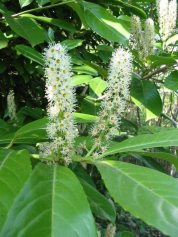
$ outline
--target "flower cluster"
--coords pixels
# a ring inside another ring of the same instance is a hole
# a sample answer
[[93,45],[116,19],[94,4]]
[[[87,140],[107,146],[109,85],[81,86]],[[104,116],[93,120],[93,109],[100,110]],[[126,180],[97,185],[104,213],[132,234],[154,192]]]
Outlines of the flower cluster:
[[107,147],[103,145],[118,133],[119,124],[120,124],[121,115],[125,110],[126,105],[126,101],[129,95],[129,87],[131,79],[132,65],[132,60],[131,56],[129,52],[120,47],[113,53],[110,64],[109,68],[108,83],[108,88],[103,97],[104,98],[101,104],[101,110],[98,115],[98,118],[94,126],[91,131],[91,135],[95,138],[95,144],[96,148],[93,156],[97,157],[97,155],[102,153],[106,151]]
[[162,40],[165,42],[172,33],[176,25],[177,13],[177,0],[170,0],[172,1],[166,0],[157,0],[157,9],[159,24],[159,29]]
[[11,120],[15,120],[17,119],[16,114],[16,107],[14,95],[14,91],[12,90],[10,90],[8,95],[7,98],[7,104],[8,112],[10,119]]
[[142,29],[140,18],[136,16],[133,16],[132,19],[132,32],[133,48],[136,49],[139,55],[139,59],[141,60],[145,60],[147,56],[154,54],[155,40],[154,25],[154,21],[150,18],[148,18],[145,22],[144,32]]
[[43,156],[47,156],[51,155],[57,159],[61,157],[68,163],[71,159],[73,151],[73,146],[74,140],[77,135],[77,129],[74,122],[74,115],[73,115],[75,104],[75,94],[72,86],[71,85],[71,79],[72,75],[71,68],[71,60],[67,53],[65,48],[59,43],[55,44],[52,44],[45,50],[44,54],[44,58],[46,65],[45,69],[46,85],[46,96],[48,100],[48,106],[47,110],[49,118],[49,123],[47,126],[47,132],[48,136],[51,140],[51,142],[42,145],[41,150]]

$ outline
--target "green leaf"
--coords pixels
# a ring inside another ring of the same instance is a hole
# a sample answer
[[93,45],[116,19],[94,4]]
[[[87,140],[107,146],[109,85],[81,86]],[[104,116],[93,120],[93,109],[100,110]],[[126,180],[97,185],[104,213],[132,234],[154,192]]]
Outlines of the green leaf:
[[83,73],[88,75],[97,76],[98,76],[98,72],[92,67],[87,65],[81,65],[83,66],[79,66],[73,67],[73,71],[78,73],[79,74],[83,74]]
[[172,65],[176,64],[176,60],[173,58],[169,56],[161,56],[154,55],[150,56],[147,58],[148,62],[151,62],[151,67],[156,67],[164,65]]
[[87,75],[76,75],[72,77],[72,84],[73,86],[77,86],[83,84],[87,84],[91,81],[92,77],[93,76]]
[[26,151],[12,151],[8,152],[8,153],[4,151],[1,155],[5,155],[2,162],[0,164],[0,214],[1,212],[0,219],[0,231],[5,221],[10,208],[12,205],[16,197],[26,181],[29,176],[31,172],[31,166],[30,162],[29,155]]
[[85,179],[80,178],[80,181],[88,198],[92,211],[94,212],[96,216],[102,219],[107,220],[113,223],[115,222],[116,216],[116,212],[114,206],[101,194],[92,186],[84,180]]
[[70,50],[73,49],[82,45],[83,41],[84,40],[79,39],[76,39],[72,40],[65,40],[60,43],[68,49],[66,50]]
[[75,113],[75,118],[78,124],[79,123],[92,123],[96,121],[97,118],[98,117],[93,115],[80,113]]
[[4,35],[2,31],[0,29],[0,49],[2,49],[8,46],[8,40]]
[[39,141],[43,141],[47,140],[46,125],[48,121],[48,118],[46,117],[43,118],[38,120],[36,120],[25,125],[20,128],[20,129],[16,131],[14,138],[14,143],[18,142],[19,139],[22,144],[22,140],[23,141],[24,141],[23,143],[31,143],[33,144]]
[[107,82],[103,80],[99,77],[95,77],[97,78],[92,79],[90,83],[89,84],[90,87],[95,94],[96,95],[99,97],[103,92],[106,88],[107,86]]
[[176,128],[169,131],[160,132],[152,134],[139,135],[135,137],[125,140],[117,144],[115,143],[108,149],[106,153],[103,154],[103,156],[111,155],[116,154],[120,152],[138,151],[142,149],[157,147],[162,147],[177,146],[178,144],[178,128],[177,130]]
[[44,61],[42,56],[39,52],[32,48],[28,46],[22,45],[23,44],[19,45],[16,45],[15,49],[23,55],[33,61],[34,61],[43,66],[44,65]]
[[76,32],[76,30],[74,26],[68,22],[64,20],[60,19],[49,18],[47,17],[41,16],[37,16],[30,14],[23,14],[23,17],[25,17],[37,20],[38,21],[44,22],[48,24],[53,25],[61,29],[67,30],[68,31],[72,33]]
[[6,20],[12,30],[20,36],[24,38],[33,46],[37,45],[44,42],[46,39],[46,34],[43,28],[38,24],[37,24],[35,20],[29,18],[21,17],[15,19],[10,16],[11,15],[5,14],[4,15]]
[[36,0],[36,1],[39,5],[40,6],[46,5],[45,4],[50,2],[50,0]]
[[17,236],[26,237],[37,237],[41,236],[46,237],[85,237],[83,236],[92,237],[96,237],[96,231],[93,217],[85,194],[78,179],[70,169],[60,166],[39,164],[37,165],[28,181],[17,198],[10,212],[7,220],[0,236],[17,237]]
[[153,226],[163,232],[163,233],[172,237],[177,237],[178,229],[178,219],[176,218],[178,214],[178,201],[177,197],[178,193],[178,182],[173,178],[160,172],[150,169],[144,167],[140,167],[135,165],[122,162],[114,161],[104,161],[95,163],[100,172],[106,186],[111,195],[118,204],[128,211],[133,215],[143,220],[148,224]]
[[84,16],[87,23],[93,31],[100,35],[102,37],[109,41],[114,42],[125,44],[128,42],[129,36],[129,32],[127,27],[124,21],[120,20],[115,17],[102,7],[100,5],[88,2],[83,1],[82,4],[84,8]]
[[[8,134],[6,135],[2,134],[2,140],[0,137],[0,144],[7,144],[13,141],[13,144],[35,144],[38,142],[48,141],[48,137],[46,131],[46,127],[48,122],[48,118],[46,117],[44,117],[44,118],[36,120],[27,124],[23,126],[14,133],[16,134]],[[77,123],[94,123],[97,117],[92,115],[80,113],[74,113],[75,117]]]
[[169,162],[170,163],[174,164],[174,165],[178,171],[178,156],[176,156],[172,154],[164,152],[151,152],[137,151],[133,151],[133,153],[134,153],[148,157],[155,158],[162,160],[165,160]]
[[170,73],[170,74],[166,79],[164,83],[164,86],[171,90],[175,91],[178,90],[178,71],[174,71]]
[[166,46],[170,45],[171,44],[175,44],[178,40],[178,34],[175,35],[169,38],[166,42]]
[[128,13],[128,11],[134,13],[136,15],[140,16],[141,18],[145,18],[146,20],[147,16],[146,12],[142,9],[136,6],[130,4],[126,2],[118,0],[112,0],[111,2],[115,4],[114,8],[115,7],[123,7]]
[[33,2],[33,0],[19,0],[19,3],[21,7],[22,8],[26,6],[27,6]]
[[162,102],[160,96],[154,83],[148,80],[140,80],[136,78],[133,78],[132,83],[131,90],[131,94],[133,102],[141,109],[143,109],[143,105],[146,110],[146,120],[148,120],[154,118],[155,118],[161,114],[162,110]]

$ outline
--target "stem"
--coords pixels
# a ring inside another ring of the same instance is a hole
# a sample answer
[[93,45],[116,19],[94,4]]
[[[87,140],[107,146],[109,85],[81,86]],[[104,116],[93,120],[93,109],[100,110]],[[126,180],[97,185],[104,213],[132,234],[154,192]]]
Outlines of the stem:
[[[34,9],[26,10],[12,15],[10,16],[14,18],[20,16],[24,14],[33,12],[40,11],[56,7],[62,5],[75,2],[75,0],[69,0],[69,1],[57,3],[57,4],[50,5],[42,7],[32,8]],[[5,19],[4,17],[0,19],[0,20],[4,20]]]
[[96,148],[97,146],[94,144],[91,149],[86,155],[85,157],[89,157],[93,152]]
[[[142,77],[142,79],[147,79],[151,78],[151,77],[156,75],[162,72],[164,72],[168,70],[169,69],[171,68],[169,66],[165,66],[161,68],[159,68],[148,74]],[[172,65],[174,67],[177,65]]]
[[162,113],[162,116],[166,118],[171,122],[173,122],[171,123],[175,126],[174,127],[178,128],[178,122],[177,122],[166,114],[164,113]]

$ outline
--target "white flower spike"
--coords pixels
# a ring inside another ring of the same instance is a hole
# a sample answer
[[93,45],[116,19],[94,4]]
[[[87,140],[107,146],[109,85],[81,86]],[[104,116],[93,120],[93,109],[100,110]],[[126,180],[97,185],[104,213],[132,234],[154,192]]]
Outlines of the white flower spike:
[[47,144],[43,144],[41,147],[42,154],[44,157],[50,155],[56,158],[54,159],[63,158],[66,163],[70,163],[73,152],[73,146],[74,140],[77,135],[77,130],[76,126],[74,122],[74,113],[73,115],[76,100],[74,90],[71,84],[72,78],[71,64],[71,60],[65,48],[59,43],[55,44],[53,43],[45,50],[44,55],[45,64],[46,90],[46,96],[48,100],[48,108],[47,110],[49,118],[49,123],[47,126],[47,132],[48,136],[51,140],[51,142]]
[[98,115],[98,118],[94,126],[91,131],[91,135],[95,138],[95,147],[96,145],[95,155],[101,153],[106,150],[106,144],[111,138],[115,136],[118,131],[119,126],[121,117],[121,114],[125,111],[126,105],[126,101],[129,96],[129,88],[131,80],[132,66],[132,58],[130,53],[126,50],[120,47],[113,53],[111,60],[109,68],[108,83],[108,88],[106,92],[103,100],[101,103],[101,110]]
[[169,35],[170,37],[176,25],[177,13],[177,0],[170,0],[172,1],[166,0],[157,0],[157,11],[158,15],[159,27],[160,35],[164,43],[168,39]]

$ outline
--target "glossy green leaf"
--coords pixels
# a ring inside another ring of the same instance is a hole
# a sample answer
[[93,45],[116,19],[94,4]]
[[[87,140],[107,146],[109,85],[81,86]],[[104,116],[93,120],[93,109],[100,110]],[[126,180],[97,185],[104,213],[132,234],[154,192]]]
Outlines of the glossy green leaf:
[[146,110],[146,120],[148,120],[154,118],[155,118],[161,114],[162,110],[162,102],[160,96],[154,83],[148,80],[140,80],[136,78],[133,78],[132,83],[131,90],[131,94],[133,102],[141,109],[145,108]]
[[92,67],[87,65],[81,65],[83,66],[79,66],[73,67],[73,71],[78,73],[79,74],[83,74],[83,73],[88,75],[97,76],[98,76],[98,72]]
[[87,84],[91,81],[92,77],[93,76],[87,75],[77,75],[73,76],[72,80],[72,84],[75,86],[77,86],[83,84]]
[[53,25],[61,29],[63,29],[72,33],[74,33],[76,30],[74,26],[68,22],[64,20],[60,19],[51,18],[42,16],[38,16],[30,14],[23,14],[23,17],[25,17],[37,20],[38,21],[43,22],[48,24]]
[[151,67],[156,67],[164,65],[172,65],[176,64],[176,60],[172,57],[168,56],[161,56],[153,55],[148,57],[148,62],[152,63],[151,64]]
[[0,160],[0,214],[0,231],[5,221],[10,208],[12,205],[16,197],[26,181],[29,176],[31,172],[31,166],[30,162],[29,155],[26,151],[12,151],[8,152],[8,150],[4,150],[4,151],[1,150],[0,154],[5,155],[2,162]]
[[39,52],[32,48],[28,46],[22,45],[16,45],[16,50],[26,57],[33,61],[34,61],[43,66],[44,65],[44,61],[42,56]]
[[23,17],[15,18],[15,19],[10,16],[11,15],[4,14],[5,16],[5,18],[11,29],[18,35],[24,38],[33,46],[42,43],[46,40],[46,34],[43,28],[38,24],[37,24],[35,20],[28,18]]
[[24,237],[37,237],[41,236],[46,237],[89,237],[96,237],[96,231],[93,217],[85,194],[78,179],[76,177],[68,168],[60,166],[39,164],[37,165],[30,178],[17,198],[9,214],[8,218],[2,231],[0,237],[8,236],[9,237],[15,237],[19,236]]
[[164,86],[171,90],[175,91],[178,90],[178,71],[174,71],[170,73],[170,74],[166,79],[164,83]]
[[6,48],[8,45],[8,40],[4,35],[2,31],[0,29],[0,49]]
[[107,198],[101,194],[92,186],[83,179],[80,178],[80,181],[88,198],[90,205],[92,210],[96,216],[102,219],[107,220],[113,223],[115,222],[116,216],[116,212],[114,207],[112,203],[107,200]]
[[[0,137],[0,144],[8,144],[12,142],[14,143],[12,144],[35,144],[38,142],[48,141],[48,137],[46,131],[46,127],[48,122],[48,118],[46,117],[44,117],[44,118],[36,120],[27,124],[23,126],[14,133],[10,134],[2,134]],[[81,113],[74,113],[75,119],[77,123],[92,123],[96,121],[97,116]]]
[[21,7],[22,8],[26,6],[27,6],[33,2],[33,0],[19,0],[19,3]]
[[36,0],[37,3],[41,6],[45,5],[45,4],[50,2],[50,0]]
[[178,193],[178,184],[177,180],[162,173],[154,170],[122,162],[114,161],[103,161],[101,162],[96,162],[96,166],[97,166],[100,172],[106,186],[111,195],[118,204],[128,211],[133,215],[141,219],[150,225],[154,226],[165,234],[173,237],[177,237],[178,227],[178,221],[177,217],[178,213],[178,201],[177,197]]
[[100,96],[106,88],[107,86],[107,82],[103,80],[99,77],[95,77],[97,78],[93,78],[89,84],[90,88],[91,88],[95,95]]
[[93,115],[80,113],[75,113],[75,118],[78,124],[79,123],[92,123],[96,121],[97,118],[98,117]]
[[147,16],[146,12],[142,9],[138,7],[128,3],[128,2],[117,0],[112,0],[111,2],[115,4],[114,8],[115,7],[123,7],[125,10],[130,12],[136,15],[137,15],[142,18],[147,18]]
[[177,146],[178,144],[178,129],[175,128],[175,129],[168,131],[160,132],[152,134],[139,135],[135,137],[125,140],[117,144],[115,143],[112,145],[110,147],[107,151],[107,152],[102,155],[105,156],[119,153],[120,152],[138,151],[142,149],[157,147],[162,147]]
[[148,157],[155,158],[162,160],[168,161],[169,163],[174,164],[174,165],[178,171],[178,156],[176,156],[172,154],[164,152],[151,152],[137,151],[133,151],[133,153],[134,153]]
[[68,50],[69,50],[73,49],[82,45],[83,41],[84,40],[79,39],[69,40],[68,39],[61,42],[61,44],[65,46],[67,49]]
[[19,140],[17,139],[25,141],[23,143],[33,142],[33,144],[39,141],[45,141],[47,138],[46,127],[47,121],[48,123],[48,119],[49,118],[45,117],[44,118],[31,122],[23,126],[16,132],[13,141],[14,139],[14,143],[18,141]]
[[79,4],[74,2],[70,2],[72,3],[67,3],[68,6],[72,8],[72,10],[76,12],[76,13],[79,17],[81,22],[81,26],[82,24],[85,28],[86,29],[90,28],[89,27],[86,21],[85,17],[85,13],[84,13],[82,5]]
[[120,20],[119,20],[106,10],[102,7],[100,5],[89,2],[82,2],[84,9],[84,16],[87,23],[93,31],[109,41],[114,42],[125,44],[127,43],[129,36],[129,32],[127,27],[124,21]]

